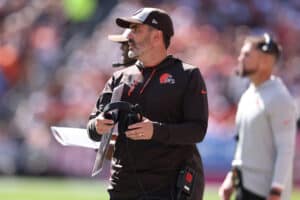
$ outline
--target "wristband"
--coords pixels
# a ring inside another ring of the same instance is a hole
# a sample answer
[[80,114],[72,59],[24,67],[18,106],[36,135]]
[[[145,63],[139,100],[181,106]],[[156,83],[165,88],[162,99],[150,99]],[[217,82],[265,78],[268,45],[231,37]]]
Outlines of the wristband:
[[278,189],[272,188],[270,191],[270,195],[281,196],[281,191]]

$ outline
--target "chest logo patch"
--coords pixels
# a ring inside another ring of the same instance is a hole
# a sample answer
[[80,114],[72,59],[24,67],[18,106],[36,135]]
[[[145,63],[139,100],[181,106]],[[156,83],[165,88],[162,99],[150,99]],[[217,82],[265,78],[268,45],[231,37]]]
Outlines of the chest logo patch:
[[167,73],[163,73],[160,77],[159,81],[160,79],[160,84],[175,84],[175,80],[171,74]]

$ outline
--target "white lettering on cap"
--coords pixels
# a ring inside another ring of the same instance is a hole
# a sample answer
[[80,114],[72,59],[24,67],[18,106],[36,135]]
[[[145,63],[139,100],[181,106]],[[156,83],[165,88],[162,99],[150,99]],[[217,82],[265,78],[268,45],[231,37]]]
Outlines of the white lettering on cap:
[[158,23],[154,18],[152,21],[152,24],[158,24]]
[[144,22],[151,12],[157,10],[153,8],[144,8],[139,10],[131,17],[142,22]]

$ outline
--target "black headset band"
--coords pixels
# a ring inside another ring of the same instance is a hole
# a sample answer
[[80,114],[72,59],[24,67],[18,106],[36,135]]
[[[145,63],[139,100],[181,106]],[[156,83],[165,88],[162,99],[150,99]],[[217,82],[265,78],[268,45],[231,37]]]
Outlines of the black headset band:
[[104,107],[103,112],[105,113],[109,112],[113,110],[125,111],[129,112],[127,111],[131,111],[132,107],[133,106],[129,103],[124,101],[116,101],[118,102],[113,102],[108,104]]

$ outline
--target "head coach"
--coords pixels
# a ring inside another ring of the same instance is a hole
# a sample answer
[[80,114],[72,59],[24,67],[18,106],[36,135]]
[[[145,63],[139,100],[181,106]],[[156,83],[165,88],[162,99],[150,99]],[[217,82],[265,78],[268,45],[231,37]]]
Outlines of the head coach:
[[143,120],[128,126],[128,129],[117,136],[112,162],[112,172],[108,190],[111,200],[128,199],[183,199],[202,200],[204,185],[204,178],[201,158],[197,149],[196,144],[204,139],[206,133],[208,121],[208,107],[206,86],[198,67],[186,63],[168,54],[168,48],[171,43],[171,39],[174,34],[173,22],[168,13],[160,9],[154,8],[142,8],[129,17],[120,17],[116,19],[117,25],[123,28],[129,28],[130,32],[128,36],[129,51],[128,55],[137,59],[136,63],[113,74],[102,91],[97,102],[95,110],[91,113],[88,125],[88,131],[91,138],[95,140],[100,140],[102,135],[108,132],[113,126],[114,121],[104,117],[103,112],[104,106],[110,103],[114,89],[121,85],[125,85],[121,100],[133,104],[138,104],[142,110]]

